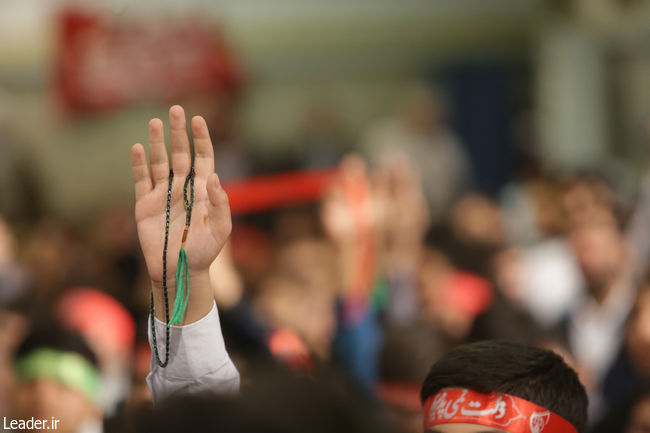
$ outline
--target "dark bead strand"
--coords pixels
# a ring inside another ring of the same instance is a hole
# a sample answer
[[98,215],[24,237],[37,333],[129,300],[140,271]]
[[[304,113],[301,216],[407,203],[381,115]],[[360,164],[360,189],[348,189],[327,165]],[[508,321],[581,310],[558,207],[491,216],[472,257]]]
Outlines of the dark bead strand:
[[167,255],[170,219],[170,210],[173,178],[174,176],[173,171],[170,170],[169,181],[166,204],[166,214],[164,238],[164,245],[162,258],[163,264],[162,284],[165,303],[165,321],[166,325],[165,336],[165,358],[164,362],[160,359],[157,342],[157,335],[155,327],[155,313],[153,289],[152,290],[150,300],[150,318],[155,358],[158,365],[164,369],[167,365],[169,360],[170,340],[169,335],[170,331],[169,318],[170,320],[167,282]]
[[[150,300],[150,321],[152,332],[152,339],[155,357],[157,363],[160,367],[165,368],[169,362],[170,340],[169,336],[170,330],[170,319],[167,280],[167,255],[170,219],[171,195],[172,195],[173,171],[170,171],[166,205],[166,214],[164,240],[163,255],[162,254],[163,268],[162,283],[165,302],[165,316],[166,320],[165,341],[165,362],[160,359],[157,343],[157,334],[155,328],[155,314],[153,290],[152,289]],[[184,183],[183,194],[186,211],[186,228],[189,227],[194,200],[194,180],[195,174],[193,166]],[[190,187],[190,197],[188,200],[188,183]]]
[[[187,211],[186,216],[186,227],[190,225],[193,204],[194,200],[194,168],[192,167],[185,181],[184,186],[184,200]],[[191,192],[189,201],[187,196],[188,188],[188,182],[190,185]]]

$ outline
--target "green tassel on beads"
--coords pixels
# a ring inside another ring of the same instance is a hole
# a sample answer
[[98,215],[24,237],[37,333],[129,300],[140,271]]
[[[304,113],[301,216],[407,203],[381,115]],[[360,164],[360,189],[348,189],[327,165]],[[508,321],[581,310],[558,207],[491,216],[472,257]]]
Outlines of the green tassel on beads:
[[[173,313],[171,318],[169,324],[174,325],[180,325],[188,305],[189,295],[189,272],[187,254],[184,248],[182,248],[179,253],[179,257],[176,272],[176,295],[173,309]],[[186,289],[184,291],[184,285]]]

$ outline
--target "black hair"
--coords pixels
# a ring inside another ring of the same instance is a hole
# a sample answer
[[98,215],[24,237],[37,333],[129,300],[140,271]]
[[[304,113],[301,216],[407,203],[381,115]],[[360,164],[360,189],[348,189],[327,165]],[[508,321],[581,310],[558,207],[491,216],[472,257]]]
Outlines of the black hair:
[[34,326],[25,339],[19,346],[16,352],[16,358],[28,355],[32,352],[38,349],[47,348],[65,352],[73,352],[79,354],[97,368],[98,364],[97,358],[84,339],[80,334],[65,329],[55,323],[48,320]]
[[581,433],[586,430],[588,402],[586,392],[575,371],[565,363],[560,356],[551,351],[526,344],[493,340],[487,340],[461,346],[451,351],[432,366],[422,386],[421,395],[422,402],[442,389],[450,387],[461,387],[484,393],[496,392],[509,394],[529,401],[550,410],[568,421]]

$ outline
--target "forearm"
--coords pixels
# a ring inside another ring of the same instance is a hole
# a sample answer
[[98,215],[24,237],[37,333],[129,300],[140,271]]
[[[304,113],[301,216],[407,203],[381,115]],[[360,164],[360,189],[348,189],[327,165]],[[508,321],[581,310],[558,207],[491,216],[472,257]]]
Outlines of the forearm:
[[[237,392],[239,388],[239,373],[230,359],[227,352],[221,331],[218,313],[215,302],[211,300],[209,312],[197,321],[185,326],[169,326],[169,332],[169,363],[165,368],[161,368],[152,357],[151,370],[147,378],[147,382],[152,393],[154,402],[157,403],[163,399],[174,395],[195,394],[204,392],[223,393]],[[159,354],[165,354],[165,332],[166,324],[159,320],[155,320],[155,329]],[[149,341],[152,346],[152,329],[149,327]]]

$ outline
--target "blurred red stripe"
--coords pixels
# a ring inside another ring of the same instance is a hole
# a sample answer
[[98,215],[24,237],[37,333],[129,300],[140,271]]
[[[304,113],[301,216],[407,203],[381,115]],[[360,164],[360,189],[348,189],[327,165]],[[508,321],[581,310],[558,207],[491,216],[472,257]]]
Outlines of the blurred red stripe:
[[236,181],[225,183],[224,187],[229,197],[231,212],[235,214],[240,214],[263,211],[277,208],[311,202],[319,200],[336,172],[337,168],[327,168],[327,169],[300,171],[258,176]]

